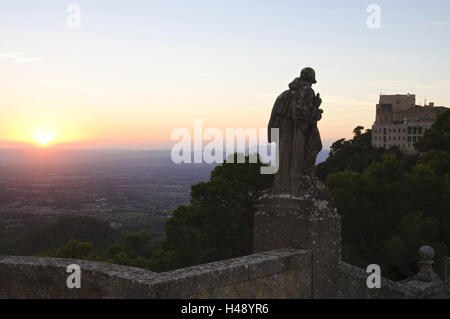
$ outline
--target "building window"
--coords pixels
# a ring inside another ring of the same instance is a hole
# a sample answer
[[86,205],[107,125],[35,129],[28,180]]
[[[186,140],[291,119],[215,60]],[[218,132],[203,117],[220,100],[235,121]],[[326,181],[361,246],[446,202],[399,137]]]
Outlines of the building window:
[[419,127],[418,130],[418,134],[420,134],[421,136],[422,132],[422,127]]
[[417,134],[417,129],[415,126],[413,129],[413,134]]
[[411,134],[412,132],[411,127],[408,127],[408,134]]

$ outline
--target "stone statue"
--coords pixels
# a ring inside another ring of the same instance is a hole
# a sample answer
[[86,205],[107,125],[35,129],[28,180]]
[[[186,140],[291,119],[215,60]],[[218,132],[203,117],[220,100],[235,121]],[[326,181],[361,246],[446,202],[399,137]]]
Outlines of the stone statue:
[[301,75],[289,84],[289,89],[281,94],[277,99],[274,106],[269,124],[269,142],[272,142],[271,128],[279,128],[279,169],[275,176],[272,194],[288,194],[293,197],[301,197],[309,188],[314,187],[314,183],[310,181],[314,178],[314,170],[316,158],[318,154],[322,149],[320,134],[316,124],[321,119],[323,111],[319,108],[322,102],[319,94],[315,94],[312,85],[316,83],[315,72],[312,68],[306,68],[301,71]]
[[263,196],[261,205],[255,213],[254,226],[254,253],[268,251],[290,247],[290,248],[311,250],[314,257],[312,261],[312,298],[337,298],[339,294],[339,282],[340,274],[339,267],[341,260],[341,228],[340,217],[331,200],[325,185],[315,177],[314,170],[316,158],[322,147],[320,136],[317,125],[322,116],[320,95],[315,93],[311,86],[316,82],[314,69],[305,68],[298,77],[289,85],[289,89],[280,95],[275,102],[269,125],[269,140],[277,143],[278,157],[278,171],[275,176],[272,192],[268,192]]

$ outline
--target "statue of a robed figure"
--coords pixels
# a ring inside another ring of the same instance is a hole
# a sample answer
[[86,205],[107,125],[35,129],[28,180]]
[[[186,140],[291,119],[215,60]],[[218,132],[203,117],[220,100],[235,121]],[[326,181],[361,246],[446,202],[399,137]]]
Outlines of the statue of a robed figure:
[[[316,158],[318,154],[322,149],[322,145],[319,131],[317,127],[317,122],[321,119],[323,111],[320,108],[322,101],[319,94],[315,94],[312,85],[316,83],[315,72],[312,68],[306,68],[301,71],[301,75],[289,84],[289,89],[281,94],[277,99],[273,108],[269,124],[269,142],[278,142],[279,160],[278,171],[275,176],[272,194],[289,194],[293,197],[299,197],[312,185],[311,180],[314,176],[314,170]],[[279,129],[279,141],[273,141],[271,134],[273,128]]]
[[276,100],[271,116],[269,126],[269,140],[277,143],[278,170],[274,178],[274,184],[271,192],[267,192],[263,197],[259,209],[255,212],[254,227],[254,252],[272,251],[277,249],[288,248],[307,250],[312,252],[312,275],[311,280],[312,288],[310,298],[337,298],[339,290],[338,281],[339,277],[340,253],[340,217],[331,200],[329,193],[324,185],[314,176],[314,170],[316,158],[322,147],[320,136],[317,125],[321,118],[323,112],[320,108],[322,101],[319,94],[315,93],[311,86],[316,83],[315,72],[312,68],[306,68],[301,71],[300,77],[295,79],[289,86],[289,90],[282,93]]

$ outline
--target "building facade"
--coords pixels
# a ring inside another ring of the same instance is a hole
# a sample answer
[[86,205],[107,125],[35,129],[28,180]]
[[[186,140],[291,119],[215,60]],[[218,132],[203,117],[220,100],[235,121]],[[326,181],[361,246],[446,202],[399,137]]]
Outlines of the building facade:
[[422,138],[424,133],[432,126],[438,114],[448,108],[440,106],[434,106],[434,103],[430,103],[424,106],[417,105],[415,95],[408,94],[406,95],[381,95],[379,103],[376,107],[376,119],[372,129],[372,146],[379,148],[391,148],[395,146],[399,148],[403,153],[416,154],[414,144]]

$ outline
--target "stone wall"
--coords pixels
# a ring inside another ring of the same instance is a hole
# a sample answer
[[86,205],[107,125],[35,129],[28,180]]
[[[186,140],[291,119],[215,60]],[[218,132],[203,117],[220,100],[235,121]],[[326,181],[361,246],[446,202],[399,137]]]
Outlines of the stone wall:
[[443,276],[444,280],[450,280],[450,257],[446,257],[444,261],[443,272]]
[[422,282],[413,278],[399,282],[395,282],[382,277],[381,282],[381,289],[369,289],[367,286],[367,279],[368,275],[365,270],[346,263],[341,263],[340,267],[339,292],[340,298],[345,299],[429,299],[450,298],[448,287],[443,281],[431,282]]
[[367,286],[367,279],[368,275],[365,270],[349,264],[342,262],[340,266],[341,275],[339,282],[339,293],[341,298],[346,299],[382,299],[380,298],[394,299],[413,298],[414,294],[409,290],[390,280],[382,278],[381,283],[381,289],[369,289]]
[[[0,257],[0,298],[153,298],[258,298],[264,299],[279,298],[312,298],[312,256],[311,251],[291,249],[281,249],[235,259],[217,262],[160,274],[144,270],[104,263],[49,258],[27,257]],[[67,265],[76,264],[81,267],[81,289],[68,289],[66,283],[67,278],[70,274],[66,273]]]

